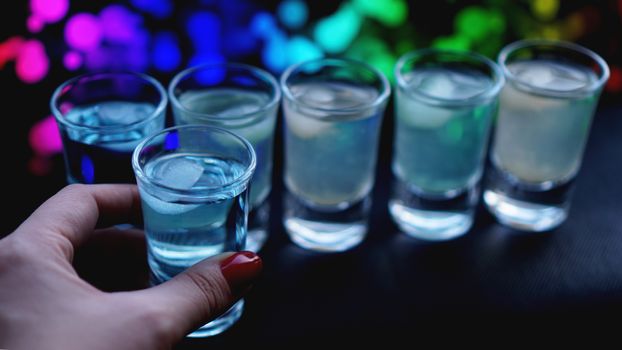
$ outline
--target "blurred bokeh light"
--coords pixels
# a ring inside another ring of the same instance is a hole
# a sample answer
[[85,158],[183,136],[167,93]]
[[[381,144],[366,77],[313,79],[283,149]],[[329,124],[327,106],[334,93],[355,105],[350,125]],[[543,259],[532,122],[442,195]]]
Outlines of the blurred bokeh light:
[[[278,75],[288,66],[305,60],[327,56],[343,56],[366,61],[379,69],[391,79],[393,67],[398,57],[409,50],[430,46],[458,50],[473,50],[494,58],[503,45],[521,38],[545,38],[575,41],[593,49],[603,56],[611,66],[611,78],[606,87],[606,94],[622,95],[621,41],[622,1],[532,0],[510,1],[492,0],[461,2],[451,0],[428,2],[397,0],[350,0],[331,2],[320,2],[308,0],[275,0],[264,2],[245,0],[196,0],[190,1],[148,0],[104,1],[89,5],[68,0],[28,0],[28,16],[21,20],[22,26],[0,38],[0,70],[13,70],[16,78],[25,84],[44,84],[48,73],[62,71],[74,75],[90,71],[118,69],[142,71],[167,77],[188,66],[208,62],[237,61],[260,65]],[[30,144],[34,154],[43,158],[61,151],[48,116],[38,121],[34,119]],[[45,167],[40,162],[32,166],[36,173],[45,173]]]

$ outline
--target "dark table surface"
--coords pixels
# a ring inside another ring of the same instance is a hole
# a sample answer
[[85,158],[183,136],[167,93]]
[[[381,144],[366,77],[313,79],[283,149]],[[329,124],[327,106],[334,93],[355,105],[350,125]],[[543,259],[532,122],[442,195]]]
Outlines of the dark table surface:
[[[523,324],[550,328],[579,323],[597,323],[611,315],[619,320],[622,308],[622,107],[604,107],[596,115],[581,171],[577,179],[573,202],[568,220],[557,229],[547,233],[521,233],[497,224],[484,208],[479,208],[474,227],[467,235],[452,241],[438,243],[416,240],[400,232],[392,222],[386,208],[390,189],[390,143],[383,142],[370,222],[369,234],[362,244],[349,252],[334,254],[315,253],[301,249],[289,240],[280,222],[282,183],[276,180],[272,206],[271,236],[261,254],[266,264],[262,279],[247,298],[245,313],[239,323],[225,333],[213,339],[185,341],[179,348],[188,349],[246,344],[293,344],[337,338],[346,341],[377,336],[406,338],[419,335],[421,330],[447,330],[448,334],[457,329]],[[385,130],[383,137],[390,137],[390,131]]]
[[[264,261],[264,274],[246,299],[246,308],[240,321],[225,333],[209,339],[184,341],[178,349],[228,348],[261,344],[293,345],[337,339],[348,342],[379,336],[387,339],[421,337],[423,330],[447,331],[448,335],[459,329],[485,330],[489,327],[507,328],[511,326],[552,327],[581,323],[593,325],[611,317],[619,319],[622,311],[622,105],[610,105],[599,108],[594,121],[582,168],[577,179],[573,202],[568,220],[557,229],[547,233],[520,233],[497,224],[484,208],[479,208],[473,229],[466,235],[452,241],[436,243],[417,240],[400,233],[389,217],[387,206],[391,177],[389,167],[391,155],[391,117],[385,120],[368,236],[359,246],[345,253],[321,254],[299,248],[290,241],[280,222],[282,183],[280,178],[282,156],[277,154],[272,202],[270,237],[260,254]],[[33,190],[47,189],[30,195],[30,201],[15,199],[32,206],[34,200],[41,200],[63,185],[63,167],[56,167],[55,173],[31,186]],[[26,216],[21,212],[10,217],[8,224],[13,226]],[[98,268],[114,274],[118,264],[104,265]],[[145,265],[136,258],[135,264]]]

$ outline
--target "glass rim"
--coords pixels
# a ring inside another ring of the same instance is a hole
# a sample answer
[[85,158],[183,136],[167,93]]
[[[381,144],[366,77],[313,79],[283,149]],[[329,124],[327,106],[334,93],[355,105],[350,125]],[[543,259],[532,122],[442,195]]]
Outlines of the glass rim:
[[[169,127],[152,134],[141,141],[135,148],[132,155],[132,167],[137,178],[144,181],[151,186],[164,190],[169,193],[187,197],[199,198],[222,192],[246,182],[247,186],[256,168],[256,154],[252,146],[249,141],[235,133],[223,128],[209,125],[192,124]],[[155,139],[174,131],[182,130],[185,129],[195,129],[202,131],[215,132],[228,135],[241,142],[249,155],[250,161],[248,165],[246,165],[243,173],[234,179],[220,186],[197,189],[189,189],[185,190],[167,186],[154,180],[146,174],[139,161],[141,151],[151,142]]]
[[[295,102],[307,108],[318,111],[341,115],[346,115],[360,112],[365,110],[377,108],[385,103],[390,94],[391,89],[388,80],[384,74],[372,66],[364,62],[347,58],[319,58],[298,63],[291,66],[284,71],[280,79],[281,88],[285,97],[291,101]],[[333,66],[337,67],[344,64],[349,64],[368,71],[378,78],[381,84],[381,89],[380,93],[373,101],[359,106],[339,109],[319,107],[315,105],[309,105],[293,95],[288,85],[289,78],[299,71],[304,65],[321,63],[325,66]]]
[[[431,48],[425,48],[408,52],[400,57],[395,66],[394,73],[399,89],[408,90],[408,94],[415,97],[422,98],[426,101],[433,104],[456,105],[469,105],[493,98],[500,92],[505,82],[505,78],[503,72],[497,63],[485,56],[476,52]],[[468,58],[481,63],[489,67],[494,76],[492,78],[492,84],[481,92],[467,98],[458,99],[438,97],[422,92],[417,89],[408,89],[408,85],[401,71],[408,62],[416,58],[434,55],[449,55],[458,58]]]
[[[581,45],[566,41],[561,40],[539,39],[526,39],[513,42],[503,47],[499,54],[497,59],[502,70],[508,81],[532,93],[540,94],[549,96],[570,97],[575,96],[579,93],[591,93],[601,88],[609,78],[610,72],[609,68],[605,60],[599,55],[593,51]],[[602,72],[596,81],[585,87],[568,91],[562,91],[535,86],[531,84],[520,81],[508,68],[506,62],[511,54],[521,49],[533,47],[544,47],[542,46],[558,49],[562,49],[572,51],[590,59],[601,68]]]
[[[263,115],[263,113],[269,110],[281,100],[281,92],[276,78],[268,72],[260,68],[248,64],[232,62],[220,62],[218,63],[209,63],[193,66],[185,69],[175,75],[169,84],[168,89],[168,93],[173,107],[179,109],[185,113],[190,115],[200,120],[223,122],[223,120],[228,121],[237,121],[247,119],[251,119]],[[175,87],[184,79],[201,70],[210,69],[216,67],[220,67],[226,70],[237,69],[256,74],[261,80],[265,80],[273,89],[270,100],[258,110],[224,118],[220,116],[208,113],[203,113],[192,110],[183,105],[174,92]]]
[[[76,129],[83,129],[94,130],[107,133],[114,133],[134,129],[150,122],[157,118],[160,114],[164,113],[168,100],[165,89],[160,82],[151,76],[146,74],[132,71],[110,71],[108,72],[96,72],[83,74],[70,79],[66,81],[56,88],[50,100],[50,107],[55,118],[58,122],[68,127]],[[160,101],[152,113],[146,118],[127,124],[99,126],[92,126],[84,124],[72,122],[66,119],[65,113],[62,113],[56,105],[56,102],[64,92],[67,87],[85,78],[94,78],[98,76],[114,76],[119,75],[132,76],[154,87],[160,96]]]

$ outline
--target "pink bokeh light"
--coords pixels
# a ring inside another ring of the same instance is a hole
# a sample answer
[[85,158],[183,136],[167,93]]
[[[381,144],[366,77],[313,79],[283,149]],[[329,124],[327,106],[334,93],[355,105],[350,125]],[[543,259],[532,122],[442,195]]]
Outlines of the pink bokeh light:
[[[64,102],[60,104],[59,109],[62,114],[66,114],[70,112],[74,107],[74,106],[72,103],[68,102]],[[65,86],[65,87],[61,89],[61,95],[67,93],[70,89],[71,91],[71,86]]]
[[43,28],[45,24],[43,20],[37,14],[33,14],[27,18],[26,25],[28,30],[32,33],[36,33],[40,32]]
[[60,134],[54,117],[50,115],[34,124],[29,131],[28,139],[31,147],[36,154],[40,156],[50,156],[62,151],[62,143]]
[[69,51],[64,55],[63,59],[63,63],[65,67],[69,70],[73,71],[76,70],[81,67],[83,63],[83,59],[79,52],[73,51]]
[[23,43],[16,58],[15,70],[19,79],[26,83],[35,83],[41,80],[47,75],[49,68],[49,61],[43,45],[40,41],[33,39]]
[[65,27],[65,40],[69,46],[77,50],[86,51],[92,50],[99,46],[102,39],[102,29],[100,25],[99,20],[96,16],[88,13],[79,13],[69,19]]
[[14,36],[1,43],[0,44],[0,69],[9,61],[14,60],[17,56],[24,42],[24,39],[18,36]]
[[63,18],[66,15],[69,8],[69,0],[30,0],[30,8],[33,14],[37,16],[42,22],[52,23],[57,22]]

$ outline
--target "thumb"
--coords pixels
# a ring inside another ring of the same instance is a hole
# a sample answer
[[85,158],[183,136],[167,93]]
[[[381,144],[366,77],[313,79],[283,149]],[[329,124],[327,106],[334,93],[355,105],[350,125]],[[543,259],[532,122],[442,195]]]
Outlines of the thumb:
[[159,308],[159,315],[162,319],[163,332],[172,337],[179,339],[222,314],[245,294],[251,287],[254,280],[258,277],[262,267],[262,259],[254,253],[249,251],[243,251],[234,253],[224,253],[204,260],[196,264],[167,282],[139,292],[148,303]]

